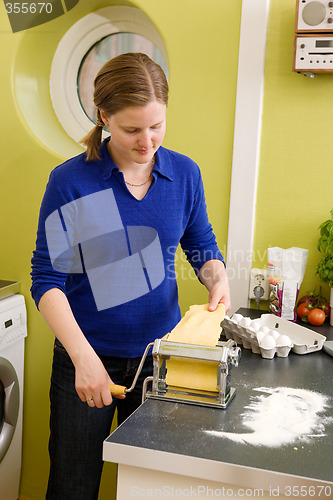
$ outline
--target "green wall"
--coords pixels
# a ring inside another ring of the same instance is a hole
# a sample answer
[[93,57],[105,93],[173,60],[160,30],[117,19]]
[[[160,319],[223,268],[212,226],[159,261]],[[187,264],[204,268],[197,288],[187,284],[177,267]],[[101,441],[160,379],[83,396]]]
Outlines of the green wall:
[[[316,247],[319,234],[318,227],[321,222],[329,218],[329,212],[333,207],[332,190],[332,162],[331,158],[333,147],[332,137],[333,129],[332,113],[333,97],[332,91],[333,74],[322,74],[313,79],[292,71],[294,39],[295,13],[295,0],[271,0],[267,36],[265,68],[262,130],[254,241],[254,267],[267,267],[267,249],[270,245],[285,248],[298,246],[309,250],[308,262],[300,294],[320,286],[319,278],[315,276],[316,268],[321,256]],[[329,289],[324,283],[321,289],[329,299]]]
[[[0,3],[0,33],[1,67],[0,80],[2,117],[0,138],[1,144],[0,180],[1,184],[0,251],[0,278],[21,281],[21,292],[26,298],[28,317],[28,336],[26,344],[24,402],[24,428],[21,494],[35,500],[43,499],[48,473],[48,455],[47,451],[49,410],[48,395],[52,353],[53,336],[37,311],[30,297],[30,260],[34,246],[39,206],[50,171],[65,158],[48,149],[30,129],[45,129],[54,143],[61,142],[70,156],[81,151],[69,138],[65,138],[52,109],[48,87],[48,80],[53,54],[62,36],[78,19],[92,11],[108,5],[132,5],[143,9],[158,28],[164,41],[169,59],[171,92],[168,113],[168,129],[164,145],[190,156],[200,165],[203,174],[210,217],[221,248],[226,247],[236,86],[241,0],[140,0],[132,1],[80,0],[79,4],[68,13],[46,24],[26,31],[13,34],[4,9],[4,3]],[[178,268],[181,306],[184,312],[190,304],[207,302],[207,295],[179,254]],[[115,467],[108,463],[102,481],[101,500],[114,498]]]

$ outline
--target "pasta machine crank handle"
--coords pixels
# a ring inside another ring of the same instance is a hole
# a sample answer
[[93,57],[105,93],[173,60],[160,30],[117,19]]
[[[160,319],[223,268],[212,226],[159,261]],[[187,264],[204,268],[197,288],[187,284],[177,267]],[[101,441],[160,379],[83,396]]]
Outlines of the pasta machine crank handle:
[[132,391],[134,388],[136,384],[144,363],[146,359],[148,353],[150,349],[154,344],[154,342],[148,344],[143,354],[142,358],[138,367],[134,378],[131,386],[128,388],[124,386],[115,384],[110,384],[110,391],[112,395],[116,396],[120,395],[124,395]]

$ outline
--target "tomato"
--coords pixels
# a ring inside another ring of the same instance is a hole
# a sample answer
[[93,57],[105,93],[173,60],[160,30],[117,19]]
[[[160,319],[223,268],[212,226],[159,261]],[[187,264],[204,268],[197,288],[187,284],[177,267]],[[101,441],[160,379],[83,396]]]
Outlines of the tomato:
[[330,304],[327,302],[322,302],[324,303],[320,303],[320,305],[318,307],[322,309],[325,313],[326,318],[327,317],[330,315]]
[[306,303],[311,305],[315,305],[317,302],[317,296],[316,296],[313,291],[312,293],[308,293],[300,298],[298,301],[298,305],[303,304],[301,303]]
[[318,308],[313,308],[315,309],[310,310],[308,314],[308,320],[311,325],[313,325],[318,326],[323,324],[326,318],[325,313],[322,309]]
[[301,318],[302,318],[308,315],[310,311],[308,304],[306,302],[302,302],[302,303],[298,305],[297,310],[297,315]]

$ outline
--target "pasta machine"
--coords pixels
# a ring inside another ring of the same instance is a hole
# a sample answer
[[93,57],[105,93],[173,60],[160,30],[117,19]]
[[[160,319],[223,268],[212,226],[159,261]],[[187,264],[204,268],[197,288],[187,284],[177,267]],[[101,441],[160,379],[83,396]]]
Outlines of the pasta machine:
[[[187,344],[156,339],[152,346],[153,366],[153,376],[144,380],[142,400],[149,398],[207,406],[225,409],[235,395],[235,388],[231,387],[230,374],[232,366],[238,366],[241,354],[241,350],[232,339],[225,342],[219,341],[216,347]],[[181,372],[177,375],[179,380],[175,385],[175,373],[179,371]],[[148,390],[148,383],[151,383],[151,390]]]
[[[235,395],[235,388],[231,387],[231,368],[238,365],[241,355],[241,351],[234,340],[223,341],[219,340],[216,346],[207,346],[176,342],[161,339],[157,339],[147,346],[141,360],[132,384],[129,388],[122,386],[111,384],[110,389],[113,395],[125,394],[131,392],[135,386],[145,360],[151,348],[153,359],[153,376],[146,378],[143,383],[142,402],[149,398],[220,408],[225,409]],[[148,391],[148,384],[152,385]]]

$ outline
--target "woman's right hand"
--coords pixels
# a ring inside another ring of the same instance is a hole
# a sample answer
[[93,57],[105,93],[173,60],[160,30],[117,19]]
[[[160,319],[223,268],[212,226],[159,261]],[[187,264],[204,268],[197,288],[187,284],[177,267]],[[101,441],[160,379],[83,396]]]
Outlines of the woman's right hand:
[[[89,344],[86,349],[77,360],[73,361],[76,369],[76,377],[75,384],[76,390],[81,400],[86,403],[91,407],[95,406],[98,408],[112,404],[112,397],[109,385],[113,383],[102,362]],[[120,395],[118,396],[113,396],[121,399],[125,398],[125,395]]]
[[79,356],[72,360],[75,366],[75,387],[81,401],[85,402],[90,406],[95,406],[99,408],[110,405],[112,402],[112,398],[110,390],[110,385],[112,381],[99,357],[88,344]]

